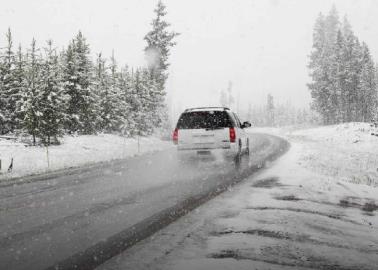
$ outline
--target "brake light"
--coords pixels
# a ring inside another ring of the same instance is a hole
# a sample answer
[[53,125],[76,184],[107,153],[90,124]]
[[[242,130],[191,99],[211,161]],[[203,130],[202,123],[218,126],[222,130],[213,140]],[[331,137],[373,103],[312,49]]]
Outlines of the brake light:
[[230,142],[234,143],[236,139],[236,135],[234,127],[233,127],[229,128],[229,130]]
[[173,133],[172,140],[173,138],[173,143],[176,144],[178,144],[178,129],[176,128]]

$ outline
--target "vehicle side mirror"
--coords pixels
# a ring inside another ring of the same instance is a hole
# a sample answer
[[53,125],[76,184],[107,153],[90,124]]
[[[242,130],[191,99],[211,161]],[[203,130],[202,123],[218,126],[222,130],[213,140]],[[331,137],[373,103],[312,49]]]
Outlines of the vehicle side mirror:
[[243,122],[243,123],[241,127],[242,128],[246,128],[251,127],[251,123],[247,121]]

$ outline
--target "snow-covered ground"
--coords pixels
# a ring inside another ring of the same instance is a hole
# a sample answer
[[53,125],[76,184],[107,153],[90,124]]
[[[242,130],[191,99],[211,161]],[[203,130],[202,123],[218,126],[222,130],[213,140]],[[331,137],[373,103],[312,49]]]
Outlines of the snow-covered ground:
[[295,127],[277,128],[257,128],[251,129],[252,132],[272,134],[283,137],[293,142],[302,146],[300,161],[304,166],[312,171],[331,177],[335,180],[348,182],[365,184],[374,186],[378,186],[378,136],[371,134],[378,134],[377,128],[372,127],[367,123],[348,123],[344,124],[304,129],[296,129]]
[[378,262],[378,194],[377,177],[378,137],[372,136],[370,125],[361,123],[351,123],[340,125],[301,130],[265,129],[251,129],[251,131],[272,133],[286,137],[291,143],[291,148],[285,156],[273,163],[265,171],[253,176],[226,192],[124,253],[114,258],[98,269],[285,269],[376,269]]
[[[0,180],[27,175],[41,173],[54,170],[85,165],[93,163],[125,158],[140,154],[164,149],[172,147],[172,143],[168,141],[163,141],[154,137],[144,137],[140,138],[140,147],[138,152],[138,143],[137,139],[129,138],[124,138],[119,136],[107,134],[101,134],[97,135],[65,136],[61,141],[61,145],[57,146],[49,146],[47,159],[47,151],[46,147],[36,146],[26,146],[25,144],[0,138],[0,157],[2,166],[0,173]],[[13,170],[8,174],[7,170],[11,162],[13,157]]]
[[303,146],[300,161],[304,166],[310,170],[338,181],[344,181],[359,184],[365,184],[373,186],[378,186],[378,137],[371,134],[378,131],[366,123],[348,123],[345,124],[290,132],[288,136],[290,140],[298,143]]

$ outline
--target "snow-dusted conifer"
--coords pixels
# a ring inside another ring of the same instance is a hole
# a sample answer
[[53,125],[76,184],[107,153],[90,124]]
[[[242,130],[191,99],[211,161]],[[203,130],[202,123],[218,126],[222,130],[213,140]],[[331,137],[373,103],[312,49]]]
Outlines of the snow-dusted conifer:
[[117,68],[116,61],[113,54],[110,60],[110,65],[106,67],[106,62],[101,56],[101,54],[98,55],[96,66],[96,78],[97,91],[99,95],[100,103],[99,102],[101,122],[100,123],[100,130],[107,132],[118,132],[120,131],[123,120],[124,101],[121,94],[119,74]]
[[97,124],[99,119],[98,102],[98,97],[95,92],[92,85],[93,79],[93,67],[90,58],[90,53],[89,46],[81,32],[79,32],[75,38],[69,45],[65,54],[64,73],[64,81],[66,93],[69,95],[69,99],[67,113],[70,117],[66,123],[66,128],[71,132],[79,132],[85,134],[90,134],[95,133]]
[[109,98],[111,109],[111,117],[112,121],[111,122],[110,131],[119,132],[121,128],[123,121],[124,113],[124,109],[126,105],[122,95],[121,86],[120,73],[118,72],[118,68],[116,60],[114,54],[114,50],[110,59],[109,72],[110,70],[109,79],[109,94],[110,92]]
[[1,82],[0,91],[0,105],[1,109],[0,118],[0,125],[1,133],[5,133],[15,131],[17,119],[16,114],[16,104],[19,99],[19,95],[17,85],[15,85],[15,55],[13,51],[13,43],[11,31],[9,28],[6,35],[7,44],[5,50],[2,55],[2,59],[0,69],[0,78]]
[[156,111],[155,112],[156,117],[155,122],[159,127],[162,124],[167,115],[165,103],[165,83],[168,77],[168,72],[167,72],[169,65],[168,59],[170,54],[170,49],[176,45],[174,38],[179,34],[168,29],[170,25],[164,18],[167,13],[166,8],[162,1],[159,1],[155,10],[155,17],[152,22],[152,30],[148,32],[144,38],[147,43],[145,49],[145,53],[148,64],[149,76],[154,88],[152,91],[155,93],[154,100],[159,103],[155,106]]
[[28,133],[32,136],[33,140],[33,145],[37,144],[36,143],[36,138],[40,133],[40,123],[43,113],[40,106],[41,90],[42,81],[41,72],[41,59],[37,48],[35,38],[32,41],[31,47],[28,52],[27,62],[25,72],[25,91],[22,96],[21,106],[20,111],[24,116],[23,126]]
[[44,60],[41,66],[42,83],[40,89],[39,105],[42,113],[40,121],[39,135],[45,145],[49,145],[52,143],[52,139],[56,142],[58,142],[57,137],[63,134],[63,125],[66,118],[65,110],[67,97],[66,97],[61,77],[61,69],[59,65],[57,52],[52,46],[52,41],[48,40],[45,50]]
[[330,124],[351,121],[367,121],[372,113],[368,113],[375,102],[375,91],[368,90],[376,87],[374,82],[376,76],[369,52],[367,46],[361,45],[358,39],[354,34],[350,24],[345,16],[342,26],[338,21],[338,16],[335,8],[333,8],[325,19],[321,14],[318,18],[314,28],[313,45],[313,49],[311,54],[309,67],[311,71],[312,82],[308,84],[313,100],[313,107],[322,116],[324,124]]
[[118,79],[120,90],[120,98],[122,102],[121,106],[122,114],[120,129],[121,134],[125,136],[132,136],[133,132],[136,128],[136,122],[133,116],[133,104],[135,103],[134,98],[136,98],[133,93],[133,80],[131,75],[127,66],[126,66],[120,71]]
[[377,104],[377,88],[376,77],[375,79],[376,73],[375,66],[370,53],[368,46],[364,43],[362,45],[362,68],[360,78],[360,84],[361,82],[360,91],[361,91],[360,98],[361,96],[360,103],[360,107],[361,121],[367,122],[372,120],[375,116],[375,112]]
[[23,128],[23,124],[24,118],[25,117],[24,113],[21,109],[23,105],[23,97],[26,91],[26,56],[23,54],[21,45],[19,45],[16,56],[15,61],[14,79],[14,83],[15,91],[17,92],[16,105],[15,119],[16,129],[21,129]]

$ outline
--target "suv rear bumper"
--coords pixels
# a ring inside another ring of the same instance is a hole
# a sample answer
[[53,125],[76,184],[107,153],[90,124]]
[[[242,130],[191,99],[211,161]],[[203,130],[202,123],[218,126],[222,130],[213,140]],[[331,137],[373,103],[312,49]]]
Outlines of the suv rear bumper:
[[200,155],[207,152],[211,155],[217,156],[230,157],[234,157],[238,154],[239,148],[238,150],[238,146],[236,143],[232,143],[227,146],[225,146],[221,148],[215,148],[205,147],[201,148],[193,147],[194,148],[179,146],[177,147],[177,151],[180,157],[192,157]]

